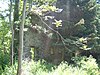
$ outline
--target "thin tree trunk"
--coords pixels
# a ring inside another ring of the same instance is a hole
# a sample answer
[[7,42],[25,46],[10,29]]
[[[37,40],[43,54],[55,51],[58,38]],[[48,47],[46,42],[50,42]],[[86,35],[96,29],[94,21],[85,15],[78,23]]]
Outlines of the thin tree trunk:
[[[14,22],[19,20],[19,6],[20,0],[15,0],[14,11]],[[15,26],[16,26],[16,25],[15,24]]]
[[19,44],[18,57],[18,70],[17,75],[21,75],[22,73],[22,61],[23,49],[23,39],[24,33],[23,29],[24,29],[25,18],[26,6],[27,0],[24,0],[23,7],[22,19],[20,27],[20,32],[19,30],[20,34],[19,32],[20,39],[19,40]]
[[16,59],[16,55],[14,54],[18,54],[18,50],[19,38],[19,31],[15,29],[20,27],[16,27],[19,25],[15,23],[17,22],[15,21],[19,21],[19,13],[20,7],[19,9],[20,4],[20,0],[14,0],[15,5],[14,6],[14,12],[13,17],[14,15],[13,24],[13,30],[14,34],[13,32],[14,36],[13,35],[14,39],[14,43],[13,41],[14,44],[13,47],[14,45],[13,53],[13,55],[14,53],[13,58]]
[[14,32],[13,27],[12,20],[11,16],[12,18],[12,0],[10,0],[10,10],[9,21],[11,28],[12,35],[11,48],[10,53],[11,51],[11,58],[10,56],[11,60],[10,62],[12,66],[13,64],[13,58],[14,52],[13,54],[14,48]]

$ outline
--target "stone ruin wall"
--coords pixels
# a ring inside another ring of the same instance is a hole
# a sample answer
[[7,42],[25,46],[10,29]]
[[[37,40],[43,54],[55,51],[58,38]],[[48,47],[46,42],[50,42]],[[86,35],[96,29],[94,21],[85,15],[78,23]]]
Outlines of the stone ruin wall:
[[[57,45],[59,46],[56,45],[52,46],[51,43],[56,43],[53,41],[56,41],[57,43],[58,38],[55,39],[55,40],[48,37],[45,33],[41,32],[39,32],[33,28],[31,26],[30,28],[29,26],[28,31],[25,32],[24,39],[24,53],[23,57],[25,58],[29,58],[31,57],[31,53],[30,52],[31,48],[35,48],[35,57],[37,61],[37,58],[42,58],[54,63],[58,63],[65,59],[65,56],[64,51],[67,50],[63,47],[65,46],[60,45],[62,46]],[[74,35],[69,33],[74,32],[72,32],[73,28],[70,28],[73,27],[74,24],[72,24],[72,27],[71,24],[71,22],[75,23],[79,21],[82,17],[82,13],[80,9],[76,6],[73,6],[72,2],[71,4],[71,0],[58,0],[57,5],[57,7],[64,9],[63,10],[62,12],[58,14],[54,14],[54,15],[59,21],[60,19],[64,22],[62,24],[64,25],[58,29],[60,32],[65,38],[69,36],[70,35]],[[45,26],[42,22],[41,24],[41,21],[37,21],[36,24],[42,26],[40,25],[44,25],[41,27],[45,28]],[[34,18],[33,20],[32,20],[34,24],[35,22]],[[57,34],[52,33],[55,35]],[[79,13],[79,15],[76,14]],[[68,57],[69,59],[69,56]]]

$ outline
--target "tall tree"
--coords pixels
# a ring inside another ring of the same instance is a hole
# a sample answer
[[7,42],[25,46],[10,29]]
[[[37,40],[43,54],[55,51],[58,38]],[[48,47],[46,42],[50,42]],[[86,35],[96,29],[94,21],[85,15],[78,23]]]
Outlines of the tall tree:
[[19,8],[20,0],[15,0],[14,13],[14,22],[19,20]]
[[15,0],[14,3],[15,3],[14,8],[14,15],[13,13],[14,17],[13,22],[14,22],[13,29],[14,37],[13,35],[14,39],[14,51],[13,55],[14,54],[14,59],[16,55],[15,54],[19,53],[18,52],[18,48],[19,40],[19,31],[17,30],[19,26],[18,27],[19,15],[19,11],[20,7],[19,9],[20,4],[20,0]]
[[26,6],[27,0],[24,0],[23,5],[22,20],[21,21],[20,29],[19,33],[20,31],[19,35],[20,37],[19,41],[19,45],[18,56],[18,71],[17,75],[21,75],[22,73],[22,61],[23,49],[23,39],[24,33],[23,29],[24,29],[25,18]]
[[12,35],[12,39],[11,42],[12,40],[11,45],[11,51],[10,49],[11,53],[11,61],[10,62],[12,66],[13,64],[13,58],[14,52],[13,54],[14,46],[13,48],[14,44],[14,34],[12,21],[12,0],[10,0],[10,10],[9,21],[11,28]]

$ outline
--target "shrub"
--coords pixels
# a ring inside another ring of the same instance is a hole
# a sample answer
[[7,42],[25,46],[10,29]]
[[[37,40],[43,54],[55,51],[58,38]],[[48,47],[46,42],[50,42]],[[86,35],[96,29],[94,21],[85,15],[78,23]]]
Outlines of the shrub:
[[94,59],[91,55],[87,58],[88,57],[78,57],[74,58],[74,60],[78,67],[79,67],[85,71],[86,71],[88,75],[98,75],[99,71],[99,68],[97,62],[96,64],[96,59]]
[[0,75],[16,75],[17,71],[17,63],[14,64],[14,65],[10,67],[6,66],[4,72]]
[[9,54],[7,53],[4,54],[4,53],[1,49],[0,54],[0,75],[1,75],[1,74],[5,68],[7,64],[8,66],[9,64]]
[[[23,72],[22,70],[23,75],[100,75],[100,71],[99,73],[100,68],[98,66],[98,64],[97,64],[95,59],[91,56],[89,58],[85,57],[75,57],[74,60],[76,64],[77,65],[69,65],[67,62],[63,62],[57,66],[54,65],[46,62],[47,61],[39,61],[35,62],[33,61],[27,62],[29,61],[23,61]],[[17,64],[13,65],[15,66],[10,67],[6,67],[4,73],[3,71],[2,75],[16,75],[17,71]]]

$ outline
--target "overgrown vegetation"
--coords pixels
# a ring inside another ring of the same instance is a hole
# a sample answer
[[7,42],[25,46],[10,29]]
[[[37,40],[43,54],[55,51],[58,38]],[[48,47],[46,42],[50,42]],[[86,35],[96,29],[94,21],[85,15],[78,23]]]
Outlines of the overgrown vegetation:
[[[77,17],[80,19],[76,21],[77,15],[79,15],[75,13],[71,11],[74,11],[70,9],[71,16],[75,18],[74,21],[66,22],[62,20],[62,17],[60,17],[60,19],[54,17],[55,15],[52,16],[51,13],[55,14],[57,13],[59,18],[59,16],[64,10],[64,12],[63,15],[65,13],[65,9],[62,9],[56,7],[56,2],[59,1],[58,3],[58,7],[59,7],[59,4],[60,0],[32,0],[28,0],[26,6],[26,11],[24,17],[26,17],[25,22],[25,27],[34,27],[40,32],[44,33],[49,35],[46,36],[50,36],[51,39],[55,39],[55,37],[57,41],[53,41],[53,43],[50,43],[54,46],[57,45],[58,47],[58,48],[54,50],[60,49],[63,51],[65,56],[60,59],[63,59],[61,64],[60,62],[59,65],[55,65],[46,61],[42,60],[36,61],[32,60],[33,59],[35,59],[35,55],[34,51],[35,51],[35,47],[33,48],[34,50],[31,50],[32,54],[32,59],[29,61],[25,60],[22,63],[22,75],[100,75],[100,4],[98,4],[97,5],[96,0],[68,0],[73,3],[71,3],[70,7],[74,8],[75,7],[76,12],[81,9],[82,9],[81,16]],[[13,3],[11,5],[9,2],[7,3],[9,8],[8,8],[4,10],[0,10],[0,75],[17,75],[18,63],[19,35],[19,30],[22,14],[23,4],[24,0],[8,0]],[[50,20],[51,21],[52,19],[52,27],[46,23]],[[37,45],[38,43],[36,43],[36,47],[39,48],[43,43],[42,41],[42,44],[39,42],[39,46]],[[51,32],[55,32],[54,33],[52,38]],[[52,60],[56,60],[55,57],[53,58],[50,59]],[[52,51],[51,54],[53,55],[56,51],[54,51],[54,53]],[[62,45],[63,45],[63,48],[59,47]],[[69,12],[69,8],[65,8],[68,10]],[[59,44],[59,38],[61,42]],[[41,26],[39,26],[39,21],[40,23]],[[36,39],[35,41],[36,41],[40,41]],[[47,58],[45,58],[48,60],[51,60]],[[60,51],[58,50],[58,52],[62,52]],[[66,3],[67,0],[65,0]],[[21,2],[16,2],[19,1]],[[2,8],[1,6],[0,9]],[[35,15],[36,17],[33,16]],[[44,26],[41,25],[43,24]],[[54,30],[53,28],[54,26]]]
[[[100,73],[100,68],[99,68],[97,63],[96,62],[96,58],[95,60],[92,56],[88,57],[90,58],[84,57],[78,58],[80,57],[73,58],[73,59],[75,63],[71,65],[70,63],[70,66],[67,62],[63,62],[57,66],[46,62],[45,61],[41,61],[35,62],[33,60],[29,62],[25,61],[23,61],[23,69],[22,74],[25,75],[99,75]],[[4,71],[1,75],[16,75],[17,71],[17,64],[15,64],[11,67],[6,67]]]

